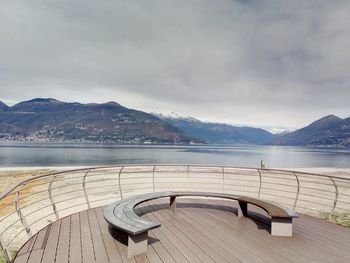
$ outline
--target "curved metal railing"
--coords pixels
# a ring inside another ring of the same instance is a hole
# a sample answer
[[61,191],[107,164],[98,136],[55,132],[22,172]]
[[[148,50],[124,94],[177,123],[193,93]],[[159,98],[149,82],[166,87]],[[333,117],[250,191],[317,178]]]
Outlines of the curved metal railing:
[[301,213],[331,219],[344,220],[350,224],[350,179],[346,178],[292,171],[224,166],[178,165],[126,165],[118,166],[98,167],[66,171],[37,176],[21,182],[7,191],[0,195],[0,252],[9,263],[12,259],[13,252],[18,250],[25,242],[41,229],[54,221],[71,214],[91,208],[108,204],[119,199],[138,194],[160,191],[174,190],[207,191],[247,195],[273,201],[290,207]]

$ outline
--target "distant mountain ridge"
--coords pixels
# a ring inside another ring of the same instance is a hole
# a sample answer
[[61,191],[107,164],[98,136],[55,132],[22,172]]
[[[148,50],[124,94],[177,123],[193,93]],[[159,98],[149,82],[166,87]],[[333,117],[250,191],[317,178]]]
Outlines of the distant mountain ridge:
[[110,102],[101,104],[93,103],[87,104],[62,102],[51,98],[45,99],[41,98],[38,98],[27,101],[21,102],[11,107],[1,102],[0,105],[0,139],[7,140],[40,141],[85,142],[104,142],[127,143],[181,143],[200,142],[199,140],[185,136],[179,129],[150,114],[144,112],[126,108],[115,102]]
[[301,129],[295,131],[278,137],[269,144],[276,145],[303,146],[333,146],[350,147],[350,118],[343,119],[338,117],[334,115],[329,115],[322,118]]
[[278,145],[301,146],[317,146],[350,147],[350,118],[343,119],[333,115],[329,115],[316,121],[305,127],[289,133],[276,135],[260,128],[248,127],[242,127],[219,123],[204,122],[191,117],[182,117],[174,112],[169,115],[157,114],[151,114],[136,110],[127,108],[115,102],[82,104],[77,102],[69,103],[50,98],[38,98],[27,101],[21,102],[11,107],[0,101],[0,140],[19,141],[43,141],[66,142],[102,142],[139,144],[146,143],[184,144],[193,143],[228,144]]
[[218,123],[204,122],[191,117],[180,117],[176,114],[172,114],[168,116],[160,114],[155,115],[172,125],[180,129],[184,134],[188,136],[197,138],[206,142],[210,144],[254,144],[256,145],[265,144],[273,140],[277,136],[265,130],[260,128],[246,127],[239,127],[231,125]]
[[0,112],[7,111],[9,108],[9,106],[8,106],[4,103],[0,101]]

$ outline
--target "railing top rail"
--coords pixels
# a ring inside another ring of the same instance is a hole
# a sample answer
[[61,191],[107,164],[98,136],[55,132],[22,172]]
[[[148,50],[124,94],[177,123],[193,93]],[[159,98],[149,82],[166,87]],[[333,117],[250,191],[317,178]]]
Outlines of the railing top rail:
[[0,201],[5,198],[20,186],[36,180],[38,179],[42,179],[46,177],[61,175],[77,172],[81,172],[88,171],[104,169],[118,168],[125,167],[123,168],[132,167],[151,167],[149,168],[158,167],[189,167],[212,168],[227,168],[234,169],[255,170],[259,170],[273,172],[290,173],[294,173],[298,175],[304,175],[322,177],[331,179],[336,179],[341,180],[350,181],[350,178],[346,178],[344,177],[321,174],[306,172],[290,170],[265,168],[253,167],[231,166],[227,165],[219,165],[215,164],[211,165],[195,164],[172,164],[163,163],[159,164],[124,164],[104,166],[100,166],[90,167],[75,169],[66,170],[44,174],[32,177],[24,180],[11,187],[0,194]]

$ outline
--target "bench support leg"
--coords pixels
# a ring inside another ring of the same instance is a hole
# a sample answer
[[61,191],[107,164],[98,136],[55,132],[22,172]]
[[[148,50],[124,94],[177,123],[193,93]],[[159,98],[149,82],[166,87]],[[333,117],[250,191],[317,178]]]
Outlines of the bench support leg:
[[287,236],[291,237],[292,235],[292,218],[272,218],[271,221],[271,235],[274,236]]
[[247,215],[247,204],[246,202],[238,201],[238,217],[248,216]]
[[147,252],[148,240],[148,231],[145,232],[138,235],[132,236],[133,235],[128,235],[128,258],[130,258],[146,252]]
[[176,197],[174,196],[175,197],[170,197],[170,208],[175,214],[176,210]]

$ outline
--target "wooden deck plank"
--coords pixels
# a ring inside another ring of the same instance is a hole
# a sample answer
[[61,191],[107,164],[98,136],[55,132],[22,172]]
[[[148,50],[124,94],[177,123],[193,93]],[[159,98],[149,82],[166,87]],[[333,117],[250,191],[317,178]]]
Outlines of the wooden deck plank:
[[45,228],[40,231],[39,231],[33,247],[32,250],[32,251],[28,260],[27,263],[36,263],[41,261],[46,243],[47,241],[49,230],[51,228]]
[[127,256],[127,246],[115,240],[115,244],[117,245],[119,252],[120,250],[121,259],[122,257],[122,262],[127,263],[136,263],[136,262],[135,258],[132,258],[128,259]]
[[[301,219],[294,219],[294,233],[293,238],[274,237],[267,235],[259,235],[258,240],[262,240],[265,243],[277,240],[282,242],[273,242],[271,245],[276,248],[280,251],[285,255],[288,255],[297,262],[301,262],[303,258],[305,259],[309,258],[308,262],[319,258],[319,260],[328,261],[324,259],[325,254],[332,262],[331,258],[336,259],[339,261],[347,261],[350,259],[342,257],[346,254],[349,255],[349,253],[344,253],[346,245],[339,243],[338,242],[337,247],[344,247],[344,250],[336,252],[332,249],[331,242],[327,241],[327,238],[321,241],[323,232],[319,232],[312,226],[314,225],[305,226],[305,224],[299,224]],[[299,251],[300,253],[294,253],[292,247],[294,247],[294,251]],[[306,249],[308,253],[303,253]],[[248,231],[251,227],[247,226]],[[319,252],[320,248],[321,248],[322,253]],[[343,228],[345,230],[349,230],[344,228]]]
[[90,229],[90,225],[88,217],[88,211],[84,211],[80,213],[80,225],[81,237],[81,241],[82,247],[81,245],[82,262],[85,263],[94,263],[95,261],[95,257],[94,250],[91,233]]
[[[191,210],[185,209],[179,213],[179,217],[183,212],[183,220],[189,224],[193,224],[193,227],[198,231],[200,231],[201,235],[205,235],[213,237],[219,241],[213,243],[224,248],[232,254],[236,256],[240,259],[245,257],[245,261],[250,262],[259,262],[264,261],[255,250],[255,247],[253,250],[251,247],[245,246],[244,242],[241,242],[241,236],[235,233],[236,238],[231,238],[230,233],[233,231],[221,231],[222,226],[221,226],[220,222],[216,222],[211,219],[206,217],[201,214],[199,208],[191,208]],[[229,216],[229,221],[234,224],[233,218],[231,213]],[[210,221],[211,222],[215,222],[215,225],[210,225]],[[221,213],[220,216],[224,216]],[[194,225],[193,222],[197,222]],[[270,260],[273,261],[273,259]]]
[[66,217],[62,219],[61,228],[58,240],[58,244],[57,249],[55,262],[66,263],[67,263],[69,259],[69,255],[70,235],[70,231],[71,217]]
[[80,221],[79,214],[73,214],[71,217],[71,229],[70,238],[69,257],[69,262],[72,263],[81,263],[82,261],[81,246],[80,225]]
[[[248,245],[246,238],[250,236],[252,239],[258,235],[262,235],[270,237],[271,236],[266,229],[266,225],[261,226],[260,222],[255,222],[257,221],[252,222],[252,219],[243,217],[244,218],[238,218],[231,213],[231,220],[227,220],[227,217],[222,216],[222,214],[212,213],[207,213],[206,209],[201,209],[198,214],[220,224],[220,229],[217,230],[220,231],[224,234],[227,231],[231,233],[233,229],[238,232],[243,244]],[[258,253],[265,251],[264,246],[262,240],[254,240],[254,250]],[[250,229],[242,227],[242,224],[247,224],[252,223]],[[281,257],[280,260],[285,262],[289,259]],[[275,253],[280,256],[277,249],[276,249]]]
[[143,255],[139,255],[134,258],[136,262],[137,263],[150,263],[150,262],[147,257],[146,254],[141,254]]
[[[184,240],[177,236],[174,232],[170,230],[172,226],[170,226],[164,222],[161,228],[160,229],[161,232],[165,234],[168,238],[181,252],[187,259],[190,262],[203,262],[194,252],[187,244],[188,244],[187,240]],[[151,213],[147,216],[152,220],[158,223],[158,218],[152,213]]]
[[[165,262],[169,263],[176,262],[172,256],[169,252],[160,241],[153,232],[154,231],[149,231],[149,245],[157,254],[161,262]],[[150,220],[147,216],[143,216],[149,220]],[[141,210],[138,211],[142,212]],[[142,205],[143,207],[145,206],[143,205]]]
[[[197,231],[194,229],[194,225],[198,223],[198,221],[190,223],[187,222],[185,218],[182,217],[181,212],[175,215],[171,210],[165,209],[162,215],[167,216],[168,219],[172,218],[175,219],[171,222],[181,231],[185,231],[191,238],[195,243],[200,245],[206,253],[210,254],[216,262],[240,262],[239,258],[236,258],[234,254],[230,254],[229,252],[222,248],[220,241],[213,239],[212,235],[207,235],[206,233]],[[153,205],[152,208],[156,209]]]
[[[179,262],[189,262],[186,258],[179,250],[168,238],[168,237],[161,232],[160,229],[154,229],[150,232],[151,234],[151,236],[159,240],[161,240],[161,243],[166,250],[166,252],[172,257],[170,258],[177,259],[174,261]],[[143,213],[149,212],[150,211],[146,208],[144,207],[140,209]],[[168,261],[164,261],[164,262],[168,262]],[[170,262],[171,262],[171,260],[169,261]]]
[[[282,237],[274,237],[266,232],[257,233],[256,229],[256,225],[260,225],[259,221],[254,220],[254,221],[247,218],[243,218],[239,220],[240,226],[236,231],[242,233],[242,241],[246,239],[250,244],[257,243],[259,248],[257,251],[261,251],[261,247],[263,249],[262,252],[267,251],[273,252],[275,258],[280,257],[280,260],[284,262],[290,260],[288,261],[301,262],[309,262],[318,258],[319,253],[314,255],[313,251],[317,253],[317,249],[313,246],[309,247],[308,244],[303,243],[303,247],[296,248],[301,252],[306,249],[308,250],[308,255],[299,256],[301,255],[294,252],[290,248],[286,249],[285,243],[293,239]],[[206,210],[201,210],[204,216],[209,217],[213,217],[213,220],[220,221],[220,223],[223,219],[222,217],[218,217],[214,214],[208,214]],[[228,226],[226,227],[231,227],[230,222],[222,222]],[[294,240],[297,239],[296,235],[293,236]],[[267,257],[269,255],[263,254],[263,257]],[[221,229],[225,229],[224,225]],[[247,238],[243,238],[244,235]],[[282,242],[276,242],[277,240]]]
[[46,263],[55,262],[55,259],[58,241],[59,233],[60,235],[61,220],[57,220],[59,221],[55,221],[51,226],[51,227],[44,251],[43,257],[41,262]]
[[19,256],[25,254],[29,252],[30,253],[33,246],[35,242],[36,238],[36,235],[38,234],[36,234],[24,244],[20,251],[18,251],[17,256]]
[[[244,258],[248,262],[259,262],[264,261],[262,257],[257,253],[255,246],[251,247],[241,241],[241,236],[235,232],[235,236],[231,237],[228,232],[222,231],[221,226],[218,222],[216,222],[211,219],[204,216],[200,214],[198,209],[191,209],[193,210],[187,209],[182,209],[180,213],[183,213],[185,219],[188,223],[197,222],[198,224],[194,224],[194,228],[201,232],[205,232],[209,235],[219,239],[221,244],[226,250],[231,251],[239,258]],[[233,215],[230,214],[229,220],[233,222]],[[211,222],[215,222],[216,224],[210,225]],[[271,262],[275,259],[271,258],[270,260]]]
[[[228,220],[224,218],[220,213],[220,215],[213,213],[208,214],[206,210],[201,209],[198,213],[209,220],[216,221],[220,227],[217,231],[223,235],[226,233],[234,232],[240,237],[239,240],[242,245],[246,247],[245,251],[253,252],[262,259],[267,258],[269,254],[273,253],[274,257],[270,259],[270,261],[279,262],[292,262],[293,259],[282,253],[280,249],[275,246],[270,247],[268,240],[262,238],[263,235],[271,239],[271,236],[265,229],[266,226],[261,226],[258,222],[254,222],[249,218],[238,218],[231,214],[232,220]],[[231,237],[227,237],[224,239],[230,240],[233,238]],[[251,224],[249,228],[244,225]],[[260,226],[263,230],[258,230]]]
[[[37,238],[38,234],[35,234],[23,247],[17,254],[16,261],[16,263],[26,263],[28,260],[32,251],[34,245]],[[22,250],[23,248],[23,252]]]
[[100,229],[95,212],[95,210],[88,210],[88,214],[90,225],[91,233],[95,254],[95,258],[96,262],[104,262],[109,263],[109,260],[105,246],[100,230]]
[[[161,212],[157,212],[156,208],[155,208],[149,203],[147,204],[152,207],[153,207],[153,210],[157,217],[162,223],[164,220],[167,222],[171,225],[174,226],[174,230],[182,237],[186,236],[189,240],[204,252],[205,256],[205,262],[228,262],[225,258],[218,254],[216,250],[212,249],[208,244],[207,240],[205,238],[196,236],[191,230],[192,226],[187,226],[183,224],[179,224],[177,220],[176,219],[176,215],[172,214],[168,214],[169,209],[162,210]],[[199,251],[194,251],[197,252]]]
[[109,234],[108,229],[108,225],[103,216],[103,209],[101,208],[96,208],[95,211],[99,225],[104,243],[105,245],[106,252],[108,255],[109,261],[110,263],[114,263],[123,262],[121,256],[120,257],[120,252],[112,236]]
[[[149,247],[147,253],[131,259],[127,259],[127,247],[118,241],[114,240],[108,231],[108,226],[103,216],[103,208],[97,208],[75,214],[55,222],[42,230],[27,242],[19,251],[14,263],[38,263],[43,262],[62,263],[66,262],[79,263],[87,262],[102,263],[120,263],[130,262],[134,263],[163,262],[283,262],[291,261],[296,262],[350,262],[350,253],[348,246],[350,239],[350,229],[339,226],[314,218],[302,215],[294,222],[292,238],[271,236],[266,223],[258,221],[252,213],[253,218],[237,218],[235,203],[221,200],[207,199],[178,198],[178,208],[175,215],[169,208],[168,200],[156,200],[141,205],[136,211],[143,217],[155,222],[159,222],[162,226],[149,232]],[[250,207],[250,212],[260,210]]]
[[[174,263],[176,262],[169,252],[168,251],[160,241],[156,241],[149,244],[155,251],[158,255],[162,262]],[[149,237],[154,240],[156,240],[157,239],[153,232],[151,230],[149,233]]]
[[282,237],[275,237],[270,235],[269,230],[269,226],[255,219],[247,218],[235,218],[235,225],[232,225],[231,221],[224,220],[224,217],[220,217],[213,213],[207,214],[208,210],[204,209],[199,211],[203,216],[222,223],[221,230],[227,230],[230,228],[235,227],[235,232],[239,233],[242,242],[251,246],[254,245],[258,248],[254,251],[266,259],[267,256],[266,251],[274,254],[274,257],[281,261],[285,262],[289,261],[302,262],[304,258],[299,258],[297,254],[290,258],[290,249],[285,250],[285,246],[279,244],[282,242],[275,242],[278,240],[290,240],[290,238]]
[[154,249],[153,246],[149,245],[148,244],[148,249],[146,255],[148,261],[154,263],[161,263],[163,262]]

